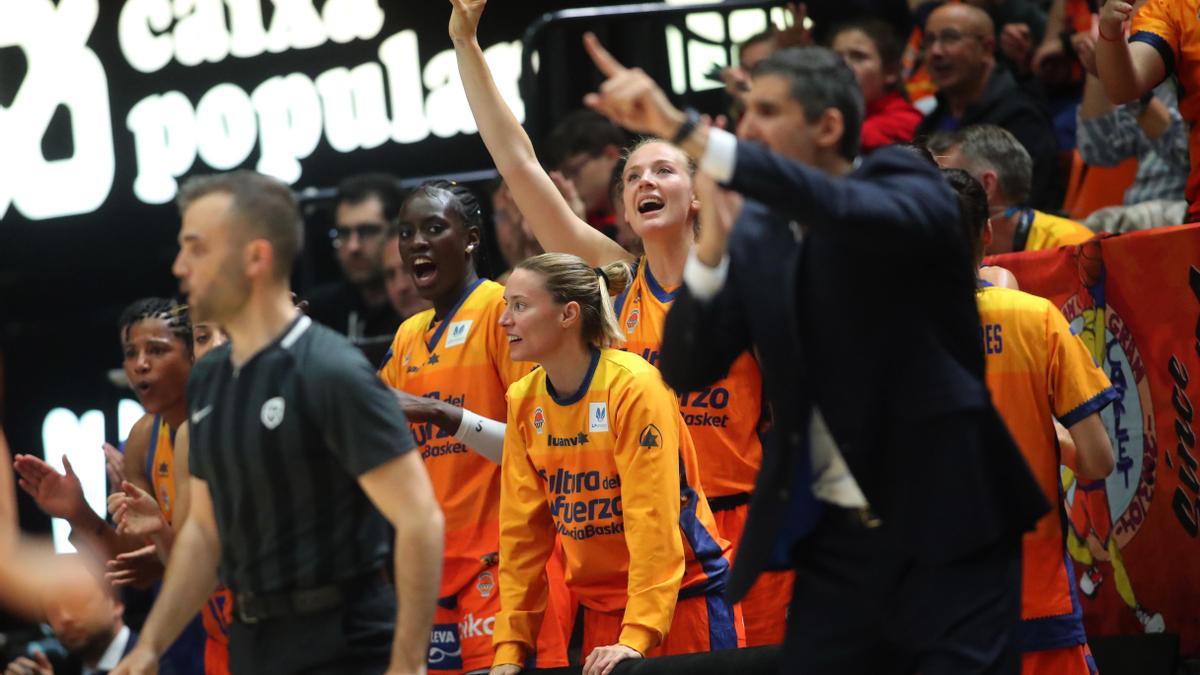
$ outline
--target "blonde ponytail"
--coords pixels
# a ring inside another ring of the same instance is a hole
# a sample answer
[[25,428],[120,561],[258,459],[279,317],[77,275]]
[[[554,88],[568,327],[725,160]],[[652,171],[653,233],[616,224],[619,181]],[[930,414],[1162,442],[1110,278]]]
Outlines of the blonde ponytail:
[[581,334],[585,341],[597,347],[609,347],[624,341],[613,306],[612,296],[621,294],[628,286],[632,278],[632,273],[628,264],[624,262],[612,262],[601,268],[591,268],[579,257],[563,253],[546,253],[528,258],[517,265],[517,269],[524,269],[540,274],[545,280],[546,289],[557,303],[577,302],[581,311]]

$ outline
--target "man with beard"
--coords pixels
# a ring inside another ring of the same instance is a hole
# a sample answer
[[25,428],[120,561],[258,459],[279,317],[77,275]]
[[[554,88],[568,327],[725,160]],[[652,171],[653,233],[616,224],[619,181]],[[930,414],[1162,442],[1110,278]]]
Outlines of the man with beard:
[[[69,652],[71,659],[56,672],[45,652],[37,651],[9,662],[4,675],[49,675],[80,672],[84,675],[100,675],[114,668],[121,657],[132,649],[137,637],[123,621],[124,606],[114,596],[111,587],[98,577],[98,569],[92,570],[79,555],[55,557],[44,562],[53,568],[53,574],[44,579],[41,589],[44,617],[58,641]],[[52,575],[54,583],[44,583]]]
[[[304,317],[292,303],[288,281],[302,242],[301,218],[293,195],[283,183],[251,171],[194,178],[180,190],[181,250],[173,266],[196,320],[219,323],[231,339],[197,364],[188,385],[191,484],[189,512],[174,543],[161,594],[145,624],[141,641],[116,673],[153,673],[161,652],[211,594],[219,577],[234,595],[234,622],[230,628],[229,657],[231,672],[417,672],[424,664],[438,587],[442,545],[442,516],[398,405],[361,354],[344,338]],[[380,512],[395,529],[396,564],[394,597],[384,578],[386,524]]]

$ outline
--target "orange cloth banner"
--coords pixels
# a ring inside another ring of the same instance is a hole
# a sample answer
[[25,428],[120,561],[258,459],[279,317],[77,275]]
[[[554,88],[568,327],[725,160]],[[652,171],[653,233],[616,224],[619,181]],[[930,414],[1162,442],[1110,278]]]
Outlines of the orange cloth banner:
[[1089,636],[1168,631],[1179,634],[1184,657],[1200,656],[1200,451],[1196,440],[1200,429],[1200,223],[1099,238],[1059,250],[993,256],[984,263],[1003,266],[1014,273],[1022,290],[1050,299],[1063,313],[1108,375],[1121,398],[1101,412],[1113,446],[1117,467],[1102,485],[1079,486],[1070,467],[1062,467],[1062,495],[1068,516],[1067,547],[1076,565],[1076,578]]

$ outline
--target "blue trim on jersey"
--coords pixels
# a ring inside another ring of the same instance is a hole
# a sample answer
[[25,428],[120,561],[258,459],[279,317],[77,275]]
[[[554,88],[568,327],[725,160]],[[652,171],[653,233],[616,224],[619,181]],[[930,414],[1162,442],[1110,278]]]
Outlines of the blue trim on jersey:
[[161,415],[155,415],[152,425],[150,445],[147,453],[145,465],[145,475],[147,482],[153,489],[154,483],[154,469],[158,438],[162,421]]
[[709,651],[733,649],[738,648],[734,611],[721,593],[710,593],[705,596],[708,616]]
[[614,304],[614,315],[619,319],[631,288],[633,287],[639,274],[641,274],[641,268],[645,260],[644,256],[634,268],[630,282],[622,292],[616,298]]
[[730,566],[723,556],[721,548],[699,520],[696,514],[700,497],[688,483],[682,455],[679,459],[680,485],[680,494],[685,501],[680,511],[680,528],[707,577],[707,582],[698,587],[680,590],[679,598],[683,599],[709,593],[723,591]]
[[427,345],[428,351],[432,354],[450,322],[456,313],[471,295],[478,286],[485,281],[485,278],[480,277],[465,290],[463,294],[454,306],[442,320],[431,339]]
[[1071,612],[1067,614],[1026,620],[1022,621],[1018,629],[1018,642],[1023,652],[1042,651],[1075,646],[1087,643],[1086,633],[1083,625],[1082,608],[1077,595],[1073,563],[1064,547],[1063,562],[1067,577],[1067,588],[1071,602]]
[[584,397],[589,389],[592,380],[597,367],[600,355],[600,350],[594,347],[590,347],[591,355],[591,360],[587,371],[582,382],[577,390],[565,398],[560,395],[554,387],[547,373],[546,382],[547,391],[553,401],[560,406],[568,406],[578,402]]
[[377,368],[376,372],[380,374],[393,357],[394,353],[394,347],[391,345]]
[[668,303],[673,302],[683,285],[670,292],[665,291],[653,275],[647,259],[645,266],[645,274],[647,285],[651,292],[658,301],[662,303]]
[[[169,646],[162,656],[159,665],[159,672],[164,674],[179,675],[204,675],[204,654],[207,635],[200,615],[196,615],[194,619],[188,623],[177,639]],[[156,588],[155,595],[160,592]]]
[[1066,427],[1070,427],[1090,415],[1100,411],[1109,404],[1120,399],[1120,395],[1113,387],[1109,386],[1084,403],[1058,418],[1059,422]]
[[215,620],[223,636],[228,636],[228,627],[224,619],[224,613],[221,604],[217,603],[211,595],[207,602],[208,608]]
[[[680,528],[707,578],[706,583],[694,588],[681,589],[679,596],[682,600],[704,594],[723,591],[729,567],[728,563],[722,555],[721,548],[699,520],[696,514],[699,497],[685,482],[681,488],[681,496],[687,500],[680,512]],[[681,475],[683,469],[681,460]]]
[[1141,42],[1147,44],[1155,49],[1163,61],[1166,71],[1165,77],[1169,77],[1175,73],[1176,67],[1174,52],[1171,47],[1163,37],[1151,32],[1142,30],[1131,36],[1128,41],[1131,44],[1135,42]]

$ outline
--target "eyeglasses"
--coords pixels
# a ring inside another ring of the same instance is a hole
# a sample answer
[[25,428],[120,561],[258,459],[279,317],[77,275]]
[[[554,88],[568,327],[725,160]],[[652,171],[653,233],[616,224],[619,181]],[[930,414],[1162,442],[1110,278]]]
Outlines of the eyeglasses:
[[357,225],[333,228],[328,232],[334,248],[340,248],[354,236],[358,237],[360,241],[366,242],[376,240],[388,230],[387,226],[376,223],[369,223]]
[[929,33],[924,36],[921,43],[922,50],[928,50],[940,42],[944,48],[953,48],[965,38],[971,37],[972,38],[982,39],[984,37],[976,33],[963,33],[955,29],[947,29],[937,33]]
[[562,164],[560,171],[563,176],[569,180],[575,180],[586,165],[589,162],[596,158],[598,155],[584,153],[574,156]]

